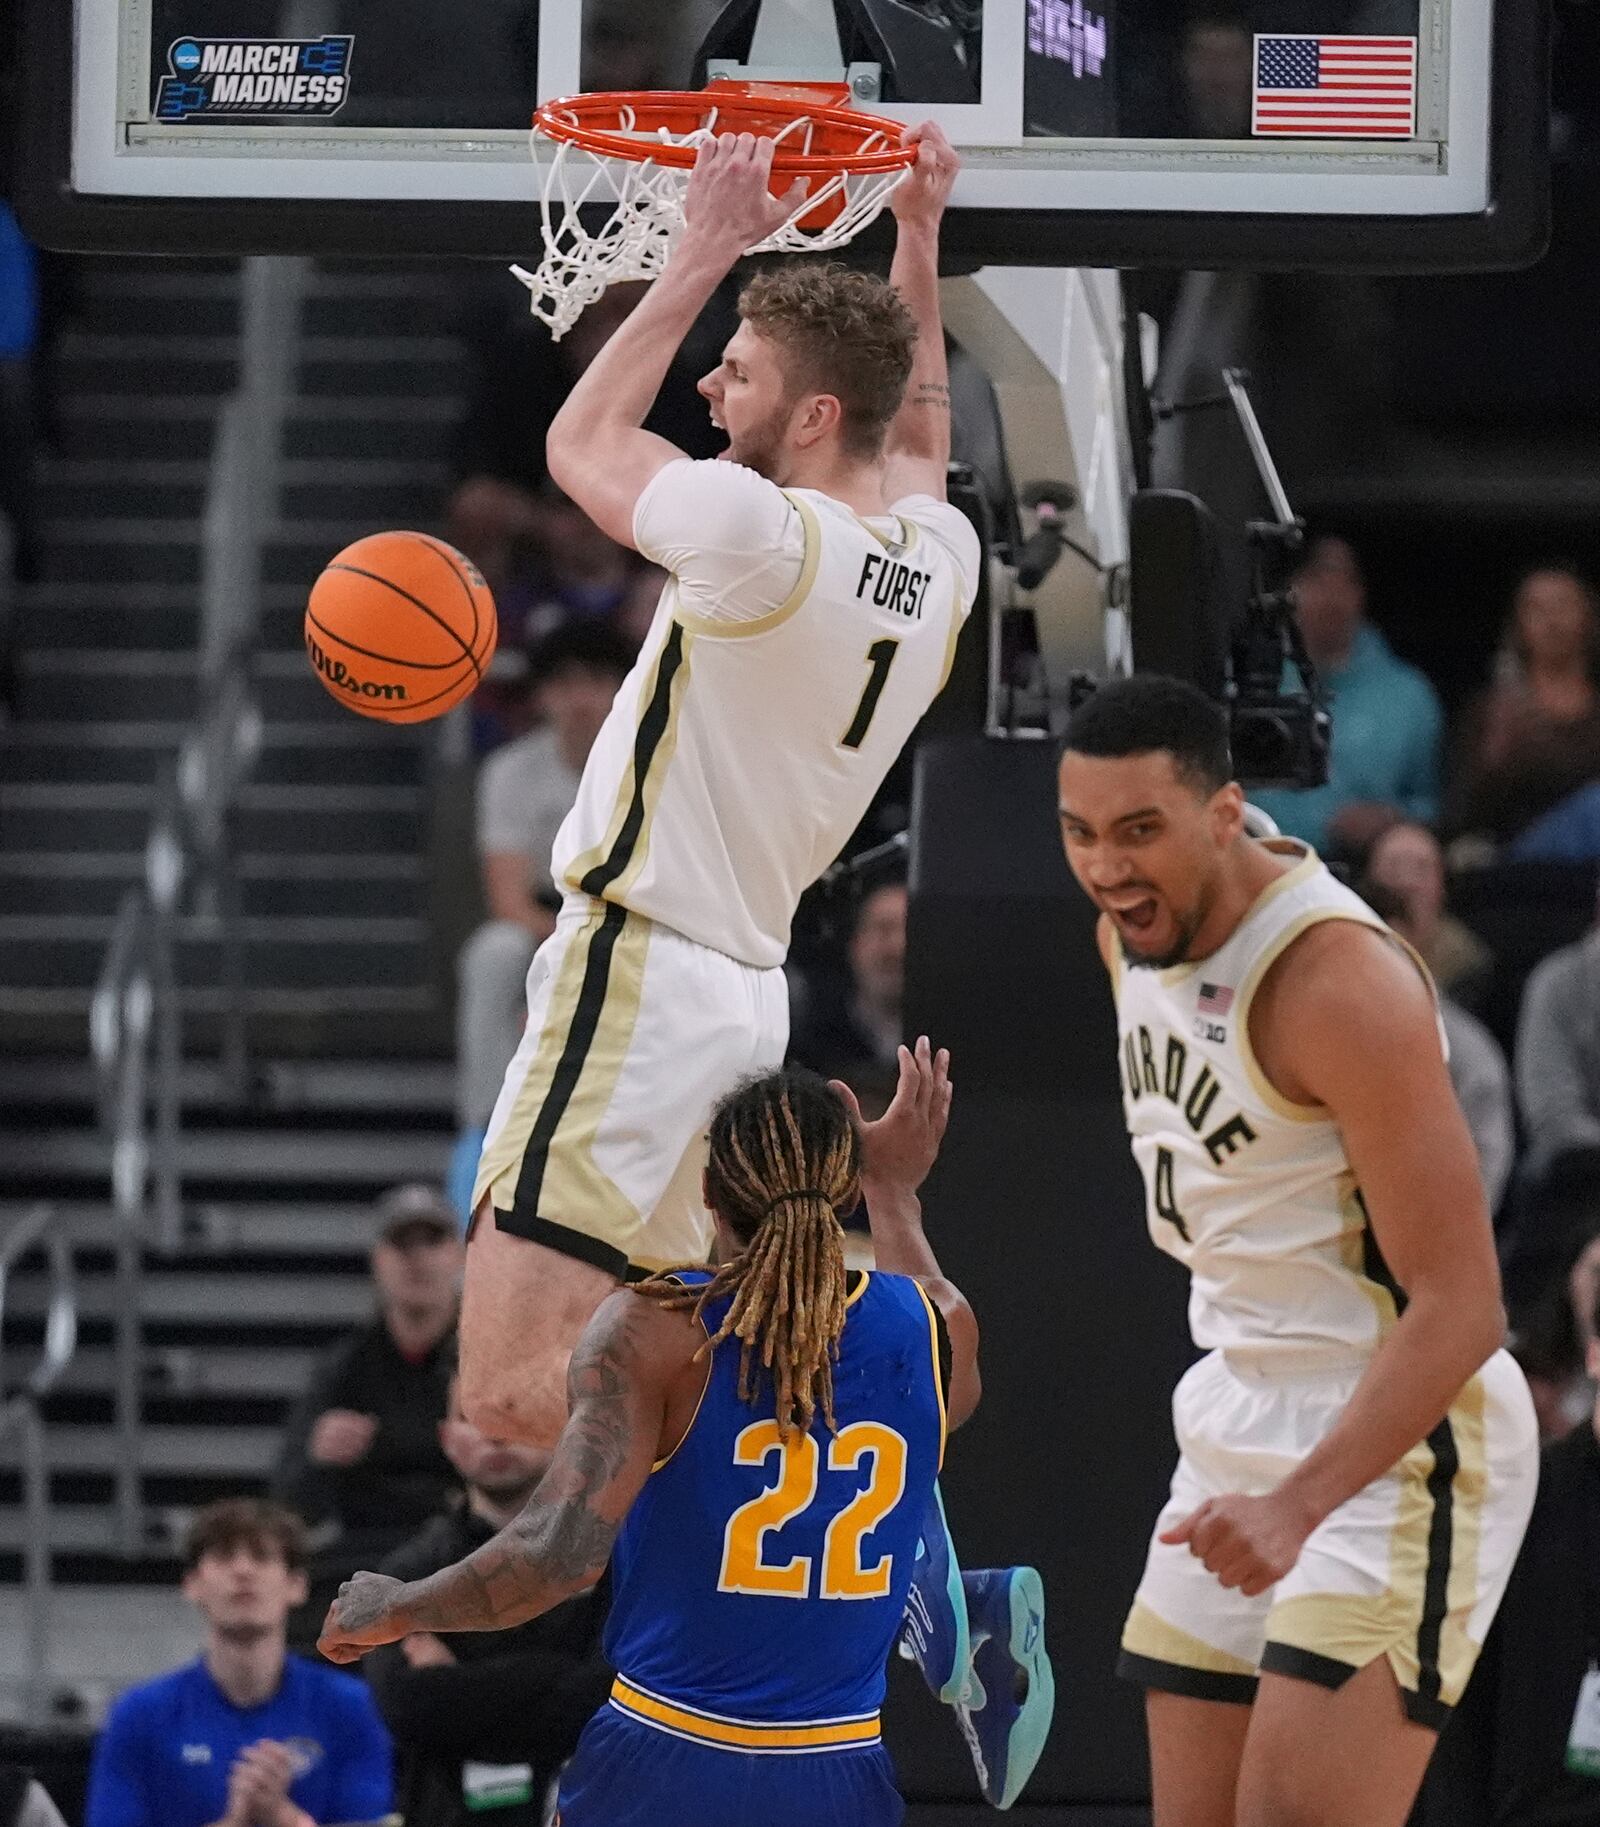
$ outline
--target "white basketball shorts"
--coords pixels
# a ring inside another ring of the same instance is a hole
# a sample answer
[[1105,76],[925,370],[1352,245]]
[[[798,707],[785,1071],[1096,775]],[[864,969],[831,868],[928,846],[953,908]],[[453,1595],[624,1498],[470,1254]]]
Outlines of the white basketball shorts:
[[1292,1375],[1237,1368],[1216,1351],[1189,1369],[1175,1393],[1172,1411],[1181,1455],[1122,1641],[1121,1674],[1146,1686],[1204,1699],[1249,1703],[1261,1672],[1290,1675],[1334,1688],[1381,1655],[1388,1658],[1412,1719],[1438,1729],[1461,1695],[1508,1581],[1531,1511],[1538,1477],[1537,1429],[1531,1399],[1518,1365],[1502,1350],[1468,1383],[1440,1425],[1393,1468],[1330,1515],[1310,1536],[1295,1566],[1276,1587],[1254,1598],[1223,1587],[1186,1545],[1165,1545],[1158,1536],[1213,1497],[1268,1494],[1326,1437],[1350,1400],[1365,1364]]
[[573,895],[564,904],[554,933],[535,956],[528,978],[528,1022],[489,1122],[474,1193],[474,1211],[490,1196],[498,1228],[575,1256],[617,1275],[708,1259],[713,1235],[701,1188],[708,1123],[717,1104],[744,1079],[778,1069],[786,1050],[789,1018],[786,980],[781,969],[752,967],[615,905]]

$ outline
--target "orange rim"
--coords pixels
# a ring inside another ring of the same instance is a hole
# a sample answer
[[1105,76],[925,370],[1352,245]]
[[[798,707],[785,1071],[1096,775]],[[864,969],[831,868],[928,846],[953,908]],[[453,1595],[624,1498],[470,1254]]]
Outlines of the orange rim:
[[[544,103],[534,114],[534,129],[544,136],[607,157],[688,169],[696,162],[698,147],[636,136],[662,130],[685,134],[697,132],[712,109],[735,130],[771,137],[805,119],[814,129],[811,150],[799,153],[780,143],[774,152],[773,173],[798,177],[891,172],[909,167],[918,157],[915,144],[868,152],[854,151],[847,146],[816,146],[816,136],[861,140],[880,134],[899,136],[900,123],[845,107],[814,104],[770,94],[753,95],[704,91],[609,91],[561,98]],[[613,123],[591,126],[585,115],[619,116],[627,110],[635,116],[635,128],[624,131]]]

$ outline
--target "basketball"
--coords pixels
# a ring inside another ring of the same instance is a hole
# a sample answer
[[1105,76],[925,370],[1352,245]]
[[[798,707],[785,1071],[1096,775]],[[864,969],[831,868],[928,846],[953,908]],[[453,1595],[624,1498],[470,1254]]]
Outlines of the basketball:
[[307,653],[318,679],[337,700],[363,715],[394,723],[420,722],[440,716],[467,697],[480,682],[496,647],[497,621],[492,593],[475,565],[458,550],[429,535],[393,530],[362,538],[338,553],[321,572],[310,594],[303,626]]

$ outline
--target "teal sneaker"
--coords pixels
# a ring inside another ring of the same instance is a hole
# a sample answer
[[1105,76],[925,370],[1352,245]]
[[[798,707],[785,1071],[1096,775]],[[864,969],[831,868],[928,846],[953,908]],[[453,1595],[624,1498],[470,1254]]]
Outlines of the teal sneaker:
[[972,1693],[954,1708],[973,1757],[983,1796],[996,1809],[1008,1809],[1017,1800],[1038,1762],[1049,1733],[1054,1711],[1054,1678],[1044,1639],[1044,1598],[1041,1577],[1032,1567],[968,1571],[962,1574],[972,1645]]
[[972,1669],[966,1595],[937,1486],[924,1519],[900,1639],[900,1654],[916,1662],[930,1690],[944,1704],[957,1704],[968,1696]]

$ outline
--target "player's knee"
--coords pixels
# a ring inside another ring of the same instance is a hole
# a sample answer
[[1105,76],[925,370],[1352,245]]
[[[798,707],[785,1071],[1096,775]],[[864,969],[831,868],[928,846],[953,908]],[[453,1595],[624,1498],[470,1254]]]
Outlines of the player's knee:
[[1268,1774],[1251,1783],[1239,1799],[1235,1827],[1334,1827],[1338,1817],[1329,1812],[1327,1799],[1296,1792],[1294,1771],[1292,1767],[1278,1775]]

